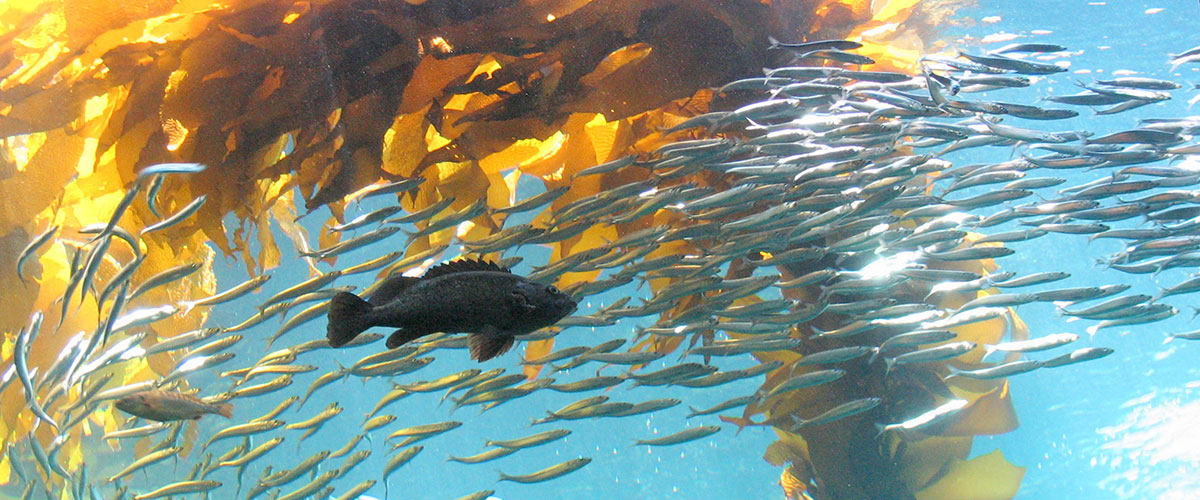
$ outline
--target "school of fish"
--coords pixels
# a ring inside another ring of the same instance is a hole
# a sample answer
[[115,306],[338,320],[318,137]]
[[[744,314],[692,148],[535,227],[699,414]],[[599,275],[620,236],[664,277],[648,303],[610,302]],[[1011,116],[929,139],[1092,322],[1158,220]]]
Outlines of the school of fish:
[[[628,444],[663,447],[705,439],[736,439],[720,424],[769,425],[810,437],[829,425],[851,425],[884,456],[893,444],[943,432],[973,406],[945,388],[956,381],[992,381],[1099,359],[1113,352],[1105,347],[1071,347],[1085,334],[1149,324],[1178,314],[1174,301],[1200,289],[1196,276],[1154,294],[1123,294],[1130,286],[1056,287],[1070,275],[1056,270],[1018,276],[996,269],[1025,242],[1053,234],[1071,235],[1079,245],[1098,239],[1121,239],[1127,246],[1101,263],[1116,272],[1144,274],[1200,265],[1200,196],[1195,117],[1143,120],[1115,133],[1056,130],[1054,123],[1088,108],[1110,115],[1172,98],[1182,84],[1132,76],[1078,83],[1079,93],[1050,97],[1053,107],[974,99],[972,94],[1026,86],[1066,68],[1023,56],[1067,50],[1052,44],[1017,44],[985,53],[924,58],[921,74],[870,71],[852,41],[773,43],[773,49],[794,53],[798,62],[718,89],[736,106],[699,115],[671,128],[681,138],[652,152],[593,166],[575,176],[632,179],[567,203],[556,203],[569,189],[550,189],[502,208],[477,203],[457,211],[438,206],[412,214],[390,205],[332,227],[355,236],[297,256],[316,263],[353,252],[368,260],[304,277],[256,275],[212,295],[132,308],[134,298],[195,273],[202,265],[188,262],[135,284],[140,254],[103,279],[96,272],[112,244],[138,249],[140,237],[192,217],[205,203],[203,196],[136,234],[120,227],[122,213],[135,203],[153,203],[162,178],[199,173],[204,165],[171,162],[146,168],[131,182],[120,204],[82,235],[61,234],[54,226],[32,239],[17,259],[17,274],[51,244],[69,247],[71,282],[60,304],[64,316],[88,293],[107,306],[96,331],[76,334],[50,367],[35,372],[27,364],[28,345],[57,328],[36,311],[21,331],[0,378],[0,390],[23,390],[29,416],[58,436],[48,448],[31,434],[5,444],[5,454],[17,477],[2,490],[22,498],[146,499],[202,493],[211,498],[351,498],[382,489],[412,460],[433,460],[419,443],[487,419],[476,414],[403,427],[394,425],[408,395],[442,391],[455,408],[516,402],[537,391],[556,391],[581,398],[558,409],[528,408],[532,424],[557,427],[520,436],[498,436],[479,454],[449,457],[453,467],[472,467],[571,435],[570,420],[641,416],[687,404],[689,394],[746,378],[764,380],[759,390],[689,414],[673,432]],[[83,439],[148,442],[133,462],[64,464],[56,454],[74,427],[108,404],[131,416],[117,431]],[[484,237],[405,256],[406,241],[491,213],[515,214],[547,210],[546,224],[512,224]],[[257,303],[257,313],[235,325],[207,327],[144,345],[142,327],[199,308],[215,309],[235,301]],[[374,408],[302,408],[313,395],[347,378],[389,380]],[[519,249],[559,242],[602,224],[622,227],[618,240],[543,262],[530,262]],[[1020,332],[1019,305],[1053,302],[1064,315],[1085,320],[1078,332]],[[150,356],[168,357],[176,368],[156,381],[110,387],[105,368]],[[504,470],[497,479],[527,484],[553,480],[607,458],[578,456],[537,470]],[[837,498],[816,467],[792,462],[790,486],[816,498]],[[343,447],[296,458],[276,449],[316,434],[349,436]],[[552,338],[574,345],[531,360],[504,354],[512,344]],[[991,321],[1006,324],[1011,338],[984,345],[959,335],[960,328]],[[377,478],[351,485],[338,480],[373,453],[389,456]],[[213,414],[228,419],[217,432],[201,432],[190,455],[183,457],[186,425]],[[957,164],[951,160],[973,148],[1008,148],[1015,156],[999,163]],[[465,356],[467,347],[480,367],[429,377],[440,358]],[[617,386],[676,386],[679,397],[643,400],[635,392],[607,392]],[[782,408],[820,386],[842,397],[798,410]],[[600,278],[558,289],[552,284],[564,274],[600,270]],[[234,347],[246,338],[269,338],[278,348],[260,355]],[[405,196],[420,180],[402,180],[376,190],[371,196]],[[365,346],[370,351],[348,367],[333,363],[329,354]],[[374,272],[362,300],[338,280]],[[577,304],[600,294],[623,296],[618,302],[573,313]],[[627,324],[627,335],[592,343],[594,328]],[[752,368],[720,371],[712,359],[756,358]],[[897,384],[921,384],[921,397],[896,400]],[[254,292],[280,279],[289,286],[265,299]],[[1063,171],[1086,172],[1091,181],[1066,186]],[[539,365],[554,370],[531,380],[520,365]],[[1173,57],[1175,65],[1198,61],[1198,47]],[[393,341],[365,329],[380,325],[398,328]],[[153,475],[177,460],[188,474]],[[463,284],[436,288],[432,279],[461,278]],[[610,367],[607,375],[585,373],[586,363]],[[1177,339],[1200,339],[1200,332],[1179,332]],[[665,357],[685,341],[681,358]],[[487,498],[489,489],[462,498]]]

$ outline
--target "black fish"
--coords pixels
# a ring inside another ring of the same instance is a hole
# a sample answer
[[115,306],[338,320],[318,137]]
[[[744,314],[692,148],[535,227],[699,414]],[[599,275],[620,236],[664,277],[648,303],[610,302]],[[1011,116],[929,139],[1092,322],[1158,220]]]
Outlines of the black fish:
[[515,337],[553,324],[576,309],[576,301],[553,286],[540,284],[516,275],[494,263],[481,260],[458,260],[433,267],[420,278],[399,276],[387,278],[369,300],[364,300],[354,294],[343,292],[334,296],[330,307],[327,337],[333,347],[344,345],[372,326],[385,326],[399,328],[387,339],[387,348],[392,349],[423,336],[438,332],[460,332],[472,334],[468,340],[472,358],[482,362],[505,353],[513,344]]

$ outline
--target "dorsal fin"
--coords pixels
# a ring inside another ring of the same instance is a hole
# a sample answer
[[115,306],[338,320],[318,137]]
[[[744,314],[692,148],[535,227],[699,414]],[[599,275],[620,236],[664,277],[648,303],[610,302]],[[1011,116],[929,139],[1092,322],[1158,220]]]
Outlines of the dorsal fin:
[[425,272],[421,279],[428,279],[444,275],[462,272],[479,271],[510,272],[508,269],[504,268],[493,262],[487,261],[480,259],[462,259],[444,263],[434,267]]
[[391,302],[397,298],[406,289],[420,280],[422,278],[411,277],[400,275],[396,275],[386,278],[377,288],[367,300],[373,306],[380,306]]

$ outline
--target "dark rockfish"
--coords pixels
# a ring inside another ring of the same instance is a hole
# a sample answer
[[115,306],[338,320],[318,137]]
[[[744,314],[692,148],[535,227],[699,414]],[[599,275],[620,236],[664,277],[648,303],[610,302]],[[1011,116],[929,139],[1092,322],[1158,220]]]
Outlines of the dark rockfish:
[[219,414],[226,418],[232,418],[232,405],[228,403],[210,404],[197,397],[182,393],[159,390],[146,390],[131,394],[120,399],[114,405],[121,411],[146,419],[161,422],[180,420],[198,419],[207,414]]
[[349,342],[366,329],[376,326],[399,328],[387,339],[387,348],[393,349],[415,339],[437,332],[472,333],[468,340],[472,358],[482,362],[498,356],[510,349],[517,335],[522,335],[553,324],[576,309],[576,301],[553,286],[540,284],[514,274],[496,264],[480,260],[457,260],[431,268],[421,278],[398,276],[387,278],[367,301],[353,294],[342,292],[334,296],[329,311],[327,337],[331,346],[338,347]]

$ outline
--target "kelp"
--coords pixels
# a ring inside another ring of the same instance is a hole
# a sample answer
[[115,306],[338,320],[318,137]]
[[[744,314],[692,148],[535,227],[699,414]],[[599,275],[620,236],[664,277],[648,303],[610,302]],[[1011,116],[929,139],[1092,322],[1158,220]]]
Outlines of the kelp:
[[[952,9],[945,2],[840,0],[550,0],[358,2],[233,0],[125,2],[90,0],[4,2],[0,13],[0,112],[0,281],[13,284],[16,255],[32,236],[54,224],[78,246],[49,246],[26,269],[36,280],[0,291],[0,359],[9,362],[16,333],[33,310],[55,311],[71,275],[69,253],[89,248],[78,228],[105,220],[142,168],[159,162],[188,161],[209,166],[200,174],[166,177],[155,202],[167,214],[204,195],[208,200],[193,219],[141,239],[145,260],[133,282],[183,262],[204,262],[201,273],[141,296],[130,307],[149,306],[211,294],[216,286],[209,265],[217,252],[238,258],[252,275],[279,265],[282,253],[270,229],[280,229],[299,250],[329,246],[342,237],[328,230],[309,242],[295,219],[316,216],[343,223],[345,208],[374,186],[415,177],[425,181],[396,199],[409,212],[452,198],[453,202],[424,226],[484,198],[492,209],[512,206],[521,176],[537,177],[547,188],[571,187],[533,221],[548,226],[552,213],[571,202],[650,175],[643,167],[573,179],[585,168],[689,137],[662,132],[689,117],[739,104],[710,88],[787,62],[788,53],[768,50],[768,36],[784,40],[848,38],[863,42],[860,52],[879,61],[872,69],[915,69],[917,56],[934,48],[934,28],[946,22]],[[742,424],[761,411],[781,436],[767,458],[784,469],[784,489],[836,496],[963,498],[953,485],[1004,458],[988,456],[965,461],[971,435],[1009,431],[1016,420],[1003,382],[948,387],[973,403],[938,435],[888,455],[874,443],[874,430],[862,419],[848,419],[813,432],[789,433],[790,416],[810,417],[853,395],[849,380],[883,380],[876,373],[853,373],[830,388],[749,407]],[[592,228],[553,245],[552,262],[655,225],[686,225],[681,216],[660,211],[628,222]],[[93,331],[104,307],[86,295],[81,305],[71,304],[61,327],[38,337],[29,363],[46,368],[74,332]],[[489,235],[503,226],[504,214],[490,213],[417,239],[406,249],[408,256]],[[940,378],[906,373],[869,393],[889,392],[888,415],[931,405]],[[32,429],[19,387],[0,393],[0,434],[9,443]],[[170,355],[117,366],[107,387],[157,378],[175,365]],[[155,323],[148,344],[200,326],[207,319],[203,310]],[[962,327],[961,338],[994,342],[1009,319]],[[101,409],[73,432],[89,434],[117,429],[119,416]],[[133,233],[161,219],[139,202],[118,223]],[[116,243],[96,282],[102,287],[133,254]],[[785,362],[763,385],[769,389],[804,353],[776,352],[758,358]],[[686,339],[650,336],[634,349],[671,353]],[[994,499],[1015,490],[1020,473],[990,476]],[[85,460],[79,439],[69,439],[64,457],[71,468]],[[696,250],[679,240],[656,248],[647,258]],[[566,273],[557,280],[560,287],[594,279],[599,271]],[[553,350],[553,339],[526,344],[527,360]],[[724,187],[718,175],[703,172],[679,181]],[[697,297],[662,315],[665,320],[697,304]],[[688,343],[711,343],[712,331],[700,333]],[[650,279],[652,292],[671,285],[667,279]],[[749,267],[731,266],[730,277],[748,276]],[[52,439],[44,426],[35,435],[45,444]],[[527,365],[526,376],[537,377],[541,366]],[[0,462],[0,479],[8,477],[8,465]],[[970,358],[960,367],[983,366]]]

